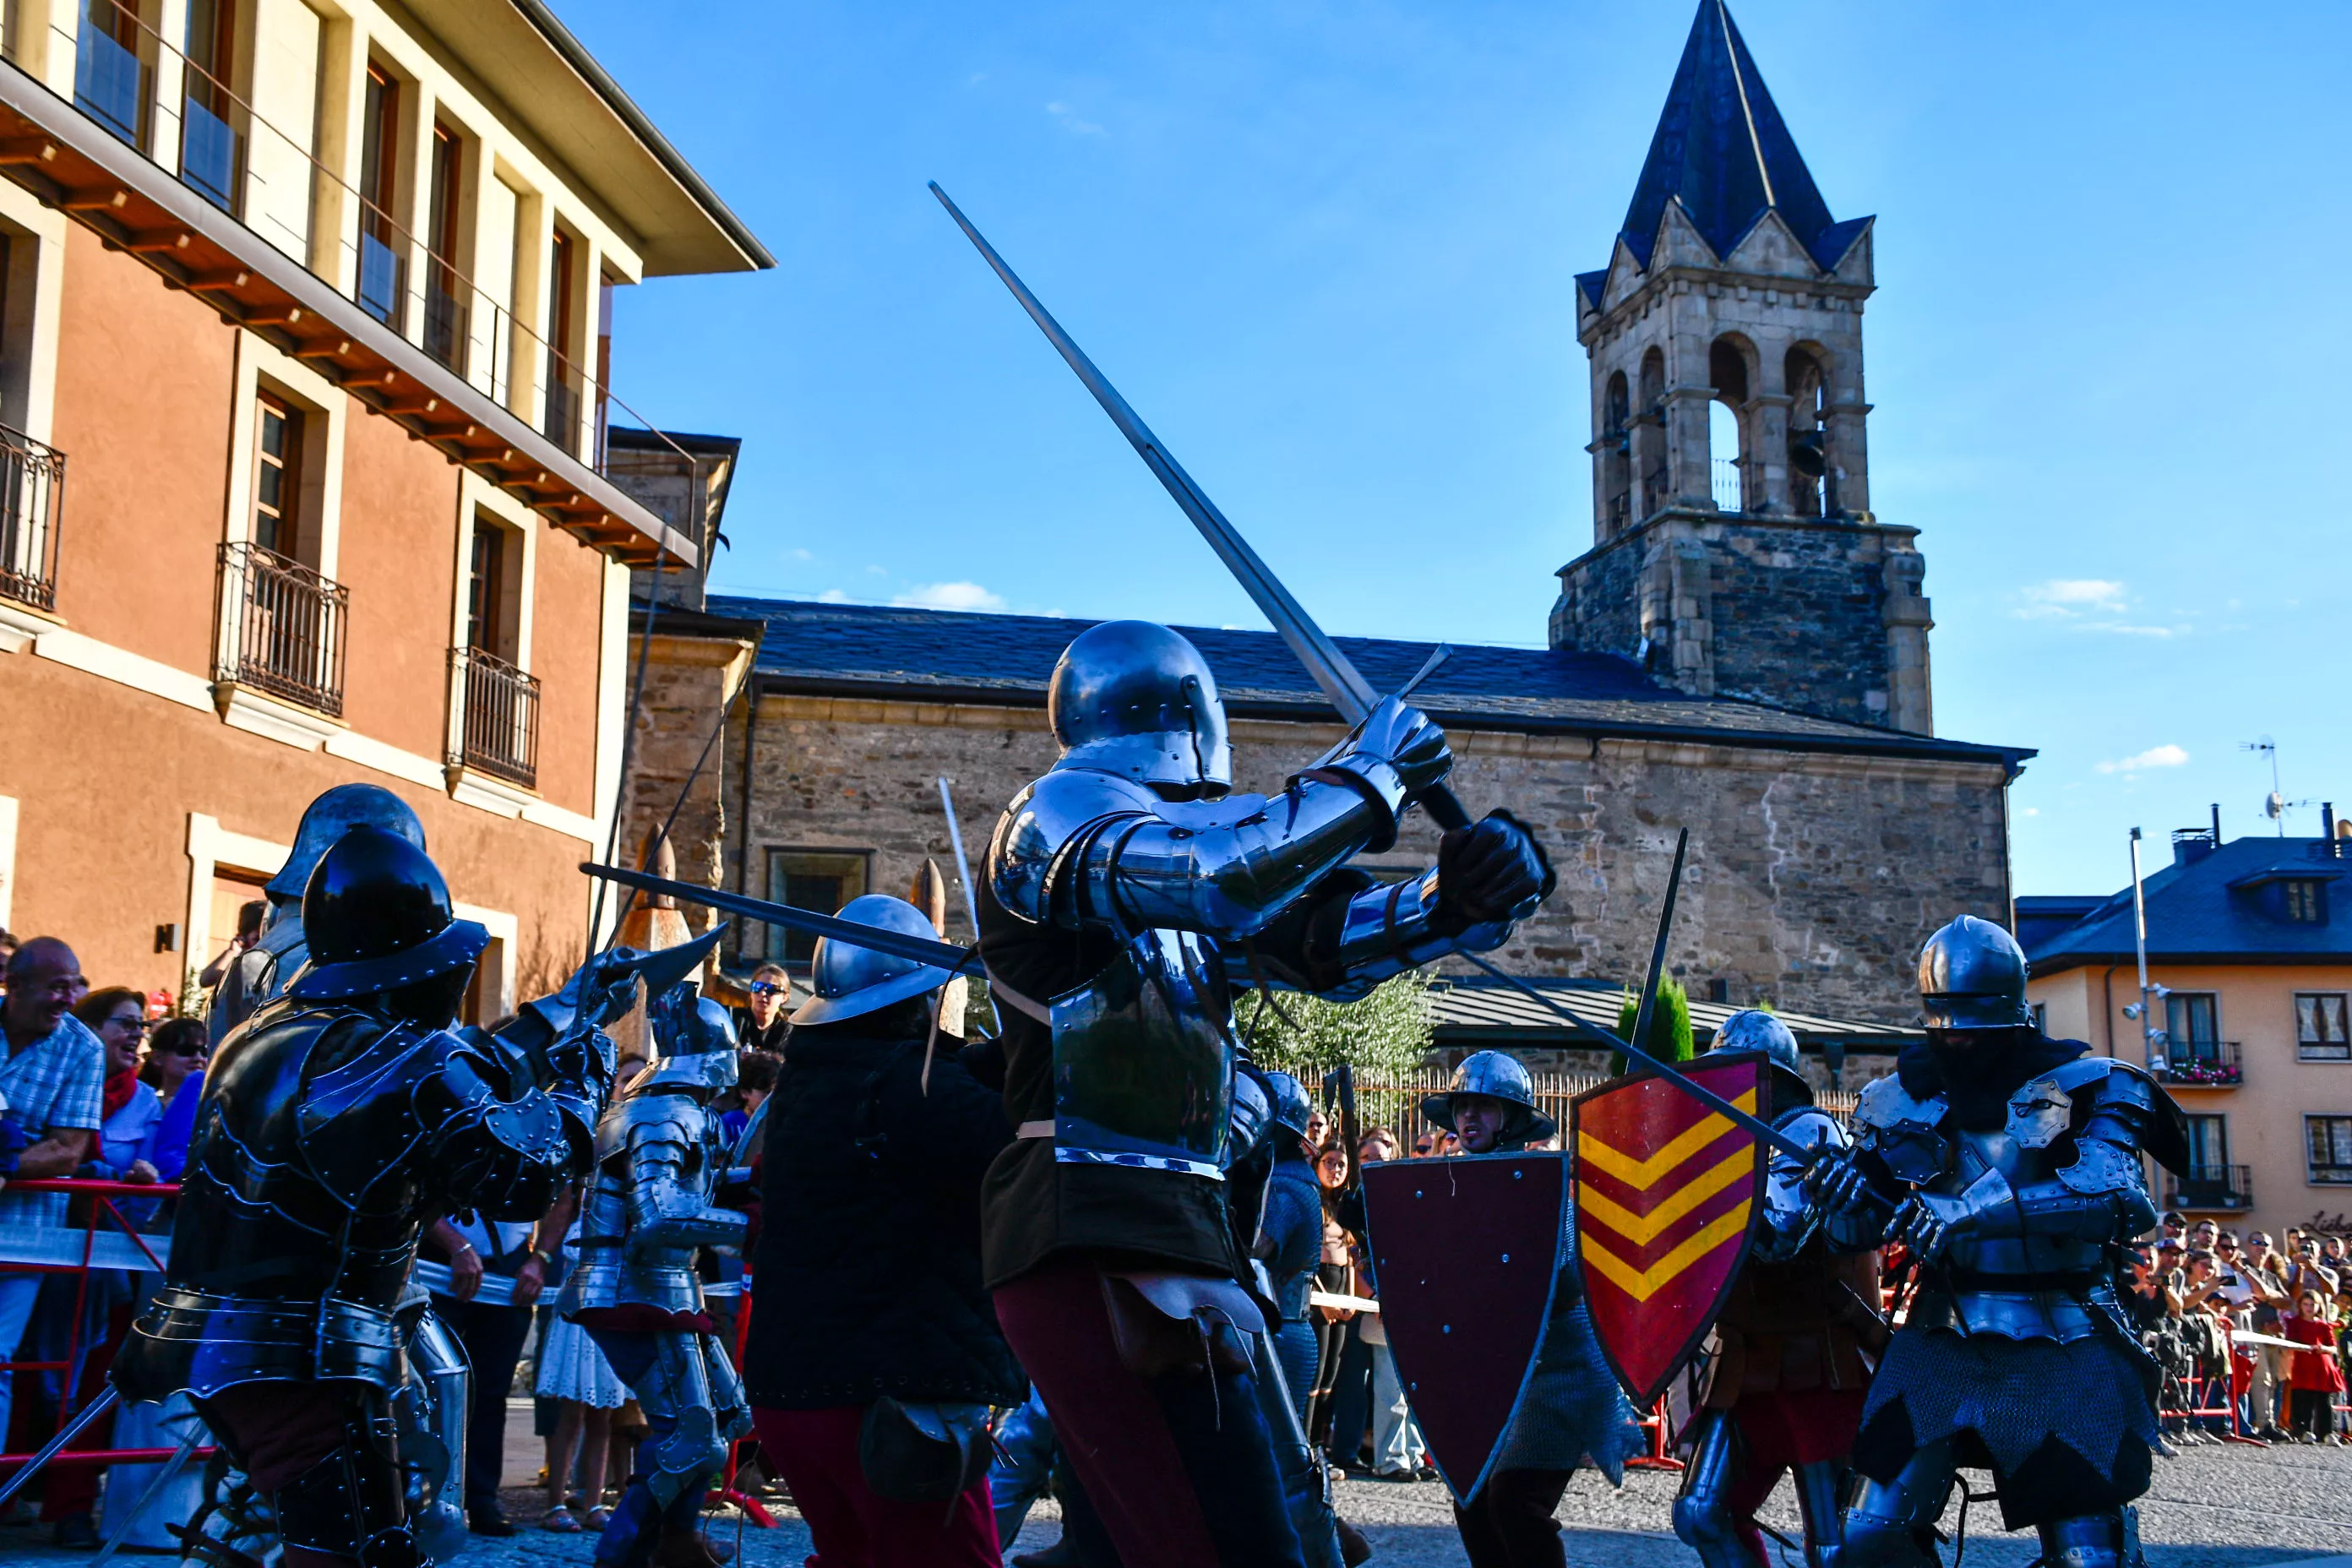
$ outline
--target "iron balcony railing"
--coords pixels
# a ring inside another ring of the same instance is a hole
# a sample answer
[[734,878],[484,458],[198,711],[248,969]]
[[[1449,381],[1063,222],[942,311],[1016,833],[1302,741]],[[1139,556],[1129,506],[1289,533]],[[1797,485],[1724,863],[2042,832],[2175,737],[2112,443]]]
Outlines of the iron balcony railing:
[[2187,1174],[2168,1176],[2166,1207],[2191,1211],[2235,1211],[2252,1208],[2250,1166],[2241,1164],[2221,1165],[2194,1165]]
[[2160,1082],[2186,1087],[2236,1088],[2242,1082],[2242,1044],[2233,1041],[2172,1041],[2165,1047],[2160,1065],[2151,1070]]
[[1740,513],[1744,506],[1742,458],[1712,458],[1711,463],[1711,496],[1719,510],[1729,513]]
[[216,677],[339,718],[341,714],[345,630],[350,590],[300,563],[248,542],[224,542],[220,550],[225,626]]
[[551,348],[545,355],[544,404],[541,433],[569,453],[577,455],[580,446],[580,421],[583,401],[574,381],[574,372],[566,358]]
[[54,611],[66,455],[14,429],[0,426],[0,596],[47,611]]
[[460,710],[457,744],[448,761],[528,787],[535,787],[541,683],[535,677],[480,648],[453,648],[451,658]]

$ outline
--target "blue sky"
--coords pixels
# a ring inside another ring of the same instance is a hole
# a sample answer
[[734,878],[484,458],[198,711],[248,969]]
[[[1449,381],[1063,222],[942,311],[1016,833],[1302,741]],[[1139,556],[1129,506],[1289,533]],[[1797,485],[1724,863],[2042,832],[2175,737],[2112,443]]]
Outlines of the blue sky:
[[[1339,632],[1540,645],[1558,567],[1591,543],[1587,387],[1570,275],[1604,264],[1693,14],[1684,0],[1255,1],[1251,4],[698,3],[683,26],[617,0],[556,0],[562,16],[779,256],[773,273],[653,282],[620,304],[615,389],[658,423],[746,438],[717,585],[732,591],[1237,625],[1263,624],[923,188],[942,182],[1328,628]],[[1924,530],[1939,733],[2041,749],[2014,794],[2019,891],[2109,890],[2126,877],[2125,831],[2200,824],[2219,800],[2228,835],[2262,831],[2269,765],[2240,743],[2276,739],[2293,831],[2316,832],[2318,799],[2352,808],[2352,748],[2336,687],[2352,459],[2336,371],[2348,359],[2347,6],[1735,1],[1733,12],[1834,214],[1877,214],[1878,291],[1866,314],[1874,502],[1880,517]]]

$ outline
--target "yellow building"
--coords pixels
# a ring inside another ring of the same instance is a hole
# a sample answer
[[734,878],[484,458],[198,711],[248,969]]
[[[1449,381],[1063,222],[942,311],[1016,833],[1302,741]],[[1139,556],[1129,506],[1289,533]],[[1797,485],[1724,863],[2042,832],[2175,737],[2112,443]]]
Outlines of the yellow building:
[[2131,889],[2103,898],[2019,898],[2017,929],[2033,966],[2028,995],[2050,1035],[2087,1040],[2096,1050],[2150,1066],[2189,1114],[2197,1166],[2187,1177],[2163,1176],[2157,1194],[2162,1206],[2276,1233],[2294,1224],[2352,1231],[2352,1038],[2346,1026],[2352,966],[2352,840],[2260,837],[2221,842],[2201,828],[2174,835],[2173,863],[2144,878],[2153,1038],[2126,1009],[2139,1003]]
[[0,925],[71,941],[94,984],[177,989],[222,946],[239,906],[278,865],[304,803],[332,784],[369,781],[414,804],[457,899],[495,935],[469,1012],[491,1015],[569,970],[586,939],[590,887],[573,868],[604,845],[622,767],[630,569],[698,561],[705,520],[653,507],[605,468],[614,293],[651,277],[771,266],[757,240],[538,0],[28,0],[0,11]]

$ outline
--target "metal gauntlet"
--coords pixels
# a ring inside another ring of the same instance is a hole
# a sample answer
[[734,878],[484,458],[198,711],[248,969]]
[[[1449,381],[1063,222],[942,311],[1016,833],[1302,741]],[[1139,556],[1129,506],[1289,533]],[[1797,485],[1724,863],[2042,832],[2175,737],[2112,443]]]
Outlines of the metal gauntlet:
[[1338,923],[1338,934],[1328,952],[1310,954],[1318,972],[1340,971],[1346,979],[1323,994],[1344,999],[1362,994],[1388,977],[1459,952],[1489,952],[1508,941],[1517,922],[1507,920],[1468,925],[1440,933],[1438,920],[1439,876],[1433,868],[1407,881],[1370,886],[1349,899]]

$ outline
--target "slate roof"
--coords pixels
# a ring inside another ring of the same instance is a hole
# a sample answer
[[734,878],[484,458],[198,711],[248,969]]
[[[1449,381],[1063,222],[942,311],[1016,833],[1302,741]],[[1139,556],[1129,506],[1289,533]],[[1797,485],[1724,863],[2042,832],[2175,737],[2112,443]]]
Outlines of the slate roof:
[[[2328,853],[2340,840],[2244,837],[2214,848],[2201,837],[2176,847],[2176,862],[2142,878],[2150,962],[2169,963],[2280,964],[2352,963],[2352,858],[2336,859]],[[2060,911],[2029,910],[2030,905],[2061,903],[2054,900],[2019,900],[2021,939],[2036,974],[2135,960],[2135,938],[2131,889],[2127,885],[2069,923],[2039,917]],[[2315,923],[2289,921],[2280,884],[2288,880],[2315,880],[2324,884],[2320,908],[2326,918]]]
[[[1840,722],[1756,702],[1685,695],[1654,680],[1626,658],[1568,651],[1456,646],[1452,658],[1418,689],[1416,700],[1443,722],[1487,731],[1601,734],[1996,763],[2013,771],[2032,751],[1940,740]],[[766,689],[814,694],[1044,706],[1047,680],[1063,647],[1092,621],[709,595],[707,615],[766,624],[754,670]],[[1328,721],[1333,711],[1284,644],[1273,632],[1182,627],[1213,668],[1229,711],[1245,717]],[[1436,644],[1341,637],[1336,640],[1376,689],[1394,689],[1418,670]]]
[[[1431,1016],[1441,1046],[1531,1045],[1579,1048],[1595,1044],[1544,1005],[1517,989],[1489,979],[1439,978],[1430,987]],[[1809,1049],[1833,1044],[1849,1049],[1894,1054],[1908,1042],[1923,1037],[1921,1030],[1780,1011],[1775,1014]],[[1530,977],[1528,984],[1580,1017],[1604,1029],[1614,1030],[1627,986],[1603,981]],[[1702,1050],[1738,1006],[1692,999],[1689,1004],[1695,1037]]]
[[[1723,0],[1702,0],[1624,220],[1621,237],[1646,268],[1668,200],[1678,200],[1696,229],[1720,257],[1728,255],[1767,211],[1776,211],[1824,271],[1832,270],[1871,219],[1833,220]],[[1578,279],[1597,303],[1600,289],[1588,273]]]

